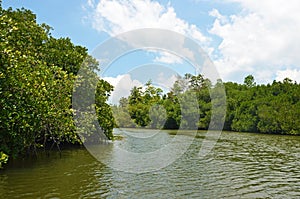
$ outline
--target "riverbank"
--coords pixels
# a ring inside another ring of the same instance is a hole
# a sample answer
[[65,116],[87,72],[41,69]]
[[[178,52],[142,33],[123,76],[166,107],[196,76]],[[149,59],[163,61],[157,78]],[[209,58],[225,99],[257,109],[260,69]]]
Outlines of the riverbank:
[[[142,131],[168,131],[170,135],[172,135],[181,134],[181,135],[194,133],[196,130],[198,134],[200,131],[201,133],[205,133],[208,131],[214,131],[216,130],[211,130],[199,129],[195,130],[185,129],[162,129],[146,128],[140,127],[132,128],[122,127],[118,129],[137,132]],[[300,133],[290,134],[279,133],[275,133],[269,132],[271,133],[257,132],[248,132],[236,131],[222,130],[222,132],[228,132],[244,134],[256,134],[269,135],[288,136],[299,136],[300,138]],[[117,129],[119,128],[115,128]]]

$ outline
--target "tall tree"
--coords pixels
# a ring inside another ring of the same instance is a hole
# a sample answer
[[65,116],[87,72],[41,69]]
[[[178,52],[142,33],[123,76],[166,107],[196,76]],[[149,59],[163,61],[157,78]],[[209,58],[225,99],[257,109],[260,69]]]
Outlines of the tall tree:
[[[74,130],[73,113],[71,99],[75,77],[84,59],[90,59],[85,48],[73,45],[69,39],[55,39],[50,34],[51,28],[45,24],[37,24],[35,14],[28,10],[24,9],[13,10],[10,8],[6,10],[1,8],[0,11],[0,119],[0,151],[13,157],[25,151],[26,149],[35,151],[36,147],[45,145],[45,143],[53,143],[57,145],[61,142],[77,143],[81,142]],[[106,102],[107,97],[112,88],[108,83],[99,79],[97,98],[97,111],[100,122],[110,139],[113,126],[113,121],[101,116],[104,111],[107,117],[111,116],[111,111]],[[91,58],[90,70],[97,68],[97,63]]]

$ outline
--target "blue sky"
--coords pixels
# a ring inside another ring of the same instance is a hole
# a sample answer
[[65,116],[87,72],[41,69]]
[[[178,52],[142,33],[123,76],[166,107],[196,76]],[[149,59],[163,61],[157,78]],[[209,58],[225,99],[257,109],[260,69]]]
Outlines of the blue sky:
[[[24,7],[33,11],[37,16],[38,23],[45,23],[53,27],[52,35],[56,37],[69,37],[76,44],[88,47],[90,54],[100,44],[111,37],[127,31],[142,28],[163,28],[181,33],[195,40],[208,55],[217,69],[221,78],[225,81],[243,82],[244,77],[249,74],[253,75],[258,83],[271,83],[274,79],[281,81],[286,76],[300,83],[300,33],[300,14],[297,10],[300,6],[300,1],[294,0],[285,1],[281,0],[222,0],[159,0],[130,0],[42,0],[3,0],[2,6],[5,8],[9,7],[18,8]],[[186,67],[188,63],[173,55],[160,52],[143,51],[130,54],[117,60],[106,74],[102,74],[116,86],[120,82],[128,87],[142,83],[131,78],[130,71],[130,66],[135,67],[151,63],[167,65],[179,69]],[[165,79],[172,78],[166,76]]]
[[[56,37],[70,37],[75,44],[86,46],[91,51],[100,43],[109,38],[109,34],[95,30],[91,24],[92,19],[87,19],[92,11],[88,9],[87,0],[45,0],[41,1],[37,0],[3,0],[3,7],[7,9],[9,7],[18,8],[24,7],[33,11],[37,16],[38,23],[46,23],[54,28],[52,35]],[[162,1],[157,1],[166,6],[170,4],[176,11],[177,17],[196,25],[203,30],[208,30],[212,25],[214,18],[207,14],[214,8],[220,8],[225,4],[219,3],[210,3],[210,1],[199,2],[191,0],[183,1],[171,1],[166,0]],[[226,14],[232,14],[237,8],[231,5],[224,9],[223,9]],[[215,42],[219,42],[219,38],[215,37]]]
[[52,35],[56,37],[70,37],[75,44],[82,45],[88,48],[89,50],[94,48],[99,43],[103,40],[104,37],[86,23],[84,21],[84,17],[86,16],[86,12],[82,8],[86,2],[85,0],[42,0],[44,1],[36,0],[4,0],[2,6],[5,8],[9,7],[18,8],[24,7],[33,11],[37,15],[37,19],[38,23],[45,23],[49,25],[53,28]]

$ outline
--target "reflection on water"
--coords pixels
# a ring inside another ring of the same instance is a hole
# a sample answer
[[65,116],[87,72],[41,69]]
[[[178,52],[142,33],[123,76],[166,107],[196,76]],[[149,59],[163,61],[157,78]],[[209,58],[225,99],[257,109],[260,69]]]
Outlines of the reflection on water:
[[[244,133],[223,132],[213,151],[204,159],[199,159],[198,155],[205,133],[200,132],[187,152],[172,164],[162,169],[153,172],[137,174],[117,171],[99,162],[84,149],[64,150],[61,159],[58,154],[52,153],[50,158],[43,155],[36,160],[25,160],[12,163],[6,170],[0,172],[0,198],[277,198],[300,198],[300,162],[299,158],[300,146],[300,137],[288,136],[265,135]],[[155,150],[171,142],[174,137],[173,132],[164,132],[156,133],[141,130],[137,132],[131,131],[127,134],[123,132],[125,138],[121,141],[117,141],[113,144],[108,144],[102,148],[107,157],[114,161],[114,151],[117,147],[136,152],[143,152]],[[191,136],[181,134],[183,142]],[[134,137],[134,133],[142,134]],[[179,148],[181,143],[177,143]]]

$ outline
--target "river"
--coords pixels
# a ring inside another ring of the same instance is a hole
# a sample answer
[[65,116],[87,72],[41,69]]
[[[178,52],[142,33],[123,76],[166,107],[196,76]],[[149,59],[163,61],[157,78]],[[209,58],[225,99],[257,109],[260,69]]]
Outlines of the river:
[[[49,157],[41,153],[37,159],[28,159],[11,162],[5,170],[0,171],[0,198],[300,198],[300,137],[293,136],[268,135],[248,133],[222,132],[221,136],[212,151],[205,158],[200,158],[198,154],[205,136],[205,132],[199,132],[197,137],[193,139],[191,144],[184,154],[165,167],[148,172],[124,172],[121,168],[127,168],[132,162],[125,161],[114,168],[111,167],[118,157],[114,152],[119,148],[137,153],[145,153],[149,151],[155,151],[169,143],[173,142],[175,136],[173,131],[131,130],[116,130],[117,134],[123,135],[125,139],[102,146],[101,150],[105,151],[105,158],[111,160],[109,164],[100,162],[84,148],[68,149],[63,150],[61,158],[57,152],[52,152]],[[139,164],[137,168],[142,168],[146,162],[156,165],[160,165],[162,159],[158,157],[149,161],[142,159],[131,164]],[[193,137],[189,133],[179,132],[183,135],[176,135],[183,141],[174,143],[181,149],[184,142],[190,141]]]

